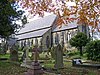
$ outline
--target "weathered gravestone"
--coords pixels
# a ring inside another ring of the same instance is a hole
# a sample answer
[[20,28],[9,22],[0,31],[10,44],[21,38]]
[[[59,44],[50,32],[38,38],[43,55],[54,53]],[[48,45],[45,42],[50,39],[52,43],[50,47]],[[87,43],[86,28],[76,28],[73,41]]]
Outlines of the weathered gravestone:
[[18,50],[13,50],[15,49],[11,50],[10,51],[10,60],[13,61],[18,61]]
[[29,66],[31,62],[31,61],[29,57],[29,46],[26,42],[25,40],[24,45],[24,50],[23,54],[24,52],[23,56],[24,58],[22,59],[24,59],[22,64],[20,65],[24,67],[29,67]]
[[26,67],[28,67],[30,65],[31,61],[29,57],[29,49],[26,45],[24,48],[23,60],[23,64],[22,62],[21,66]]
[[25,75],[43,75],[43,71],[41,66],[39,62],[38,63],[39,50],[36,46],[33,48],[34,58],[34,60],[31,64],[27,72],[25,72]]
[[58,69],[63,68],[63,52],[62,48],[60,44],[58,44],[55,49],[55,68]]

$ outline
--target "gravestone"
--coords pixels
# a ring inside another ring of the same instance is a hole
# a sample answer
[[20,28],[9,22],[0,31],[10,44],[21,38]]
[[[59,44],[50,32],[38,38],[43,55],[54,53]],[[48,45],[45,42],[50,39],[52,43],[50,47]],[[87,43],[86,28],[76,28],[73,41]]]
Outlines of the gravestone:
[[43,70],[39,62],[38,61],[39,50],[36,45],[33,49],[34,56],[34,60],[31,64],[27,72],[25,72],[25,75],[43,75]]
[[58,69],[63,68],[63,50],[61,49],[63,49],[60,44],[58,44],[55,49],[55,68]]
[[28,67],[30,65],[31,61],[29,57],[29,49],[26,45],[26,47],[24,47],[24,58],[22,59],[24,59],[21,65],[21,66],[26,67]]
[[18,50],[10,50],[10,60],[13,61],[18,61]]
[[29,66],[31,62],[31,61],[29,57],[29,49],[28,45],[29,47],[28,42],[27,44],[25,40],[24,45],[24,55],[26,57],[22,59],[24,59],[22,64],[20,65],[24,67],[29,67]]

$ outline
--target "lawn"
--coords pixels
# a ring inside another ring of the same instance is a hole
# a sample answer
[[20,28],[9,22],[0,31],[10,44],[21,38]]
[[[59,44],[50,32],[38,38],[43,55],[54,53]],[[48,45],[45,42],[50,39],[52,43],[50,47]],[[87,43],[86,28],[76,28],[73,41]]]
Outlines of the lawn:
[[0,61],[0,75],[23,75],[23,74],[26,70],[26,68],[24,68],[20,67],[18,63],[14,62],[6,61]]
[[6,53],[8,54],[0,54],[0,58],[7,58],[7,60],[10,56],[10,54]]
[[[44,55],[46,54],[42,54],[42,56],[40,53],[40,58],[41,60],[39,61],[42,61],[41,65],[46,69],[45,72],[47,72],[43,75],[57,75],[59,73],[62,75],[100,75],[100,70],[95,69],[85,68],[72,67],[72,63],[69,61],[65,61],[68,60],[69,60],[79,56],[77,53],[71,53],[70,52],[69,57],[70,58],[64,57],[64,68],[62,69],[56,70],[54,67],[54,60],[50,58],[51,59],[47,59],[46,57],[46,60]],[[8,60],[4,60],[6,61],[0,61],[0,75],[24,75],[24,72],[28,71],[27,70],[27,68],[20,67],[20,62],[12,62]],[[9,58],[9,54],[5,54],[7,55],[0,55],[0,58]],[[82,58],[84,58],[83,56]]]

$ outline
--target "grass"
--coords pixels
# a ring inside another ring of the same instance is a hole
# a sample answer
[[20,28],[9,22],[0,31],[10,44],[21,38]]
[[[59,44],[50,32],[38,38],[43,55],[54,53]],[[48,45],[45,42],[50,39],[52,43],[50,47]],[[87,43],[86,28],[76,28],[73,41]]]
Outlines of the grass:
[[[70,62],[65,62],[67,63],[63,63],[65,64],[65,68],[63,69],[55,70],[51,70],[51,74],[49,73],[43,74],[46,75],[58,75],[55,73],[59,73],[58,72],[62,75],[99,75],[100,73],[100,71],[92,69],[78,68],[72,67],[68,65],[71,65]],[[25,68],[20,67],[18,63],[14,62],[6,61],[0,61],[0,75],[24,75],[24,71],[25,72],[28,70]],[[51,65],[51,62],[48,62],[48,64],[45,63],[45,67],[49,68],[53,68],[54,64],[52,63]]]
[[[44,68],[50,69],[50,72],[55,74],[51,74],[47,73],[43,75],[56,75],[57,72],[58,74],[58,72],[62,74],[60,75],[99,75],[100,73],[100,71],[98,70],[93,69],[81,68],[72,67],[72,66],[71,62],[65,61],[64,62],[64,68],[63,69],[55,70],[54,69],[54,60],[50,57],[49,61],[45,56],[46,53],[42,53],[44,54],[40,54],[40,60],[41,58],[40,62],[41,60],[45,63],[41,63],[42,66],[44,66]],[[28,69],[24,68],[20,67],[20,66],[19,62],[15,63],[17,62],[4,61],[0,61],[0,75],[24,75],[24,72],[28,71],[26,70]],[[68,59],[67,57],[64,57],[64,60],[69,60],[74,58],[79,57],[79,52],[74,52],[76,53],[72,52],[67,55],[69,55]],[[4,55],[0,55],[0,58],[9,58],[10,55],[8,54]],[[85,53],[83,57],[80,58],[85,59],[86,59],[86,55]]]
[[0,54],[0,58],[9,58],[10,56],[10,54]]
[[0,75],[23,75],[23,74],[26,70],[26,68],[23,68],[19,66],[19,64],[13,62],[5,61],[0,61]]

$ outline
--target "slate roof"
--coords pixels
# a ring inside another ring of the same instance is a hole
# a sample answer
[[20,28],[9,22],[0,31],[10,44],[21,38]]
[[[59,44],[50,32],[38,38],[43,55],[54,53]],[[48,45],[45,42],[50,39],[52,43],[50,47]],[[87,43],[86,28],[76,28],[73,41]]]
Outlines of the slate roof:
[[52,15],[54,14],[47,16],[46,16],[42,18],[35,20],[26,24],[25,27],[20,30],[17,34],[19,34],[27,32],[36,30],[48,27],[52,26],[53,23],[56,18],[56,15]]
[[[57,16],[55,15],[50,15],[43,18],[39,19],[38,19],[26,24],[24,28],[23,28],[18,32],[16,36],[17,40],[19,40],[31,38],[38,37],[42,37],[44,33],[45,34],[50,28],[51,30],[51,27],[56,19]],[[78,25],[76,21],[74,22],[68,23],[68,25],[62,25],[62,27],[61,28],[57,27],[53,30],[51,31],[54,32],[60,31],[68,29],[77,28],[77,24]]]
[[15,38],[19,38],[16,40],[28,39],[29,38],[40,37],[47,32],[50,28],[48,28],[40,30],[27,33],[15,36],[17,37]]
[[60,31],[67,30],[75,28],[77,28],[78,25],[76,21],[69,23],[66,25],[63,24],[60,28],[59,26],[57,27],[53,30],[52,31],[52,32],[56,32]]

